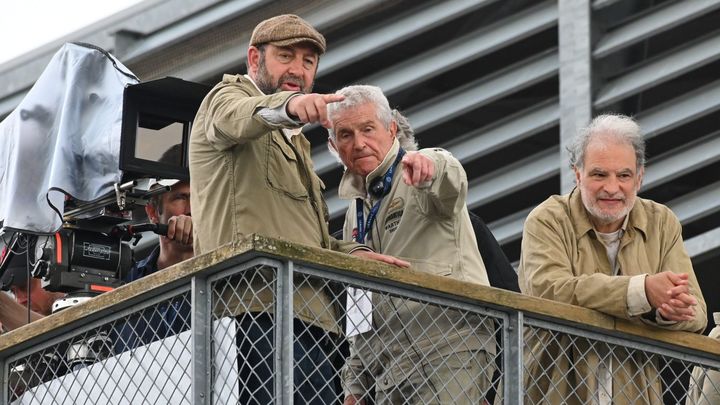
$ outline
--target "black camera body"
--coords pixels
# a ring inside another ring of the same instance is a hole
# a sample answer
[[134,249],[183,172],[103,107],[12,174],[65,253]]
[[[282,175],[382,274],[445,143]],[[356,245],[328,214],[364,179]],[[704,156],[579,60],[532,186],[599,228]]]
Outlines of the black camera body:
[[[134,237],[139,240],[141,227],[146,230],[152,226],[133,227],[134,216],[144,216],[142,208],[152,196],[169,190],[169,186],[151,187],[144,183],[149,178],[188,181],[189,175],[187,155],[191,126],[201,102],[209,90],[209,86],[170,77],[127,86],[124,91],[120,152],[120,168],[123,172],[123,184],[116,186],[115,200],[107,204],[92,205],[65,212],[64,222],[70,226],[56,233],[49,254],[46,290],[50,291],[96,293],[108,291],[121,285],[134,262],[129,242]],[[179,153],[169,160],[162,152],[179,147]]]
[[111,290],[121,285],[125,275],[132,265],[132,250],[129,245],[118,237],[90,231],[81,230],[63,229],[55,234],[50,242],[50,246],[43,249],[43,254],[42,258],[44,269],[38,269],[34,275],[43,278],[47,281],[46,290],[69,293],[81,292],[91,294],[97,294]]

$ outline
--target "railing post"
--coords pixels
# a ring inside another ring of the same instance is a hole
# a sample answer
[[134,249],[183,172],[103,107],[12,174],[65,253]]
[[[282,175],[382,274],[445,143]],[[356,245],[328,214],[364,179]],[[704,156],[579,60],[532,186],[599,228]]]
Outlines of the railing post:
[[0,359],[0,369],[2,380],[0,383],[0,405],[7,405],[9,398],[9,372],[8,365],[6,359]]
[[285,266],[278,268],[276,279],[275,338],[275,384],[276,404],[293,405],[293,282],[294,262],[288,261]]
[[193,404],[210,404],[212,392],[211,380],[212,358],[210,351],[211,341],[212,314],[210,313],[211,303],[208,279],[195,276],[191,282],[191,348],[192,352],[191,371],[192,380],[191,393],[193,400]]
[[514,311],[509,314],[509,320],[503,323],[503,355],[504,376],[503,380],[504,384],[504,403],[522,405],[523,401],[524,368],[523,363],[523,336],[524,322],[523,313],[518,311]]

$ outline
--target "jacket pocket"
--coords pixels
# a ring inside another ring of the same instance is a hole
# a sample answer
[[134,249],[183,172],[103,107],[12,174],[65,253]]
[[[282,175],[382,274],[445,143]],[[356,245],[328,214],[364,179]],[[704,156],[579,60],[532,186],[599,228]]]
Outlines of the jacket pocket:
[[283,139],[279,139],[273,134],[268,135],[267,155],[267,182],[270,188],[274,190],[282,193],[294,199],[303,200],[308,198],[308,191],[302,182],[300,176],[302,176],[300,164],[294,150]]

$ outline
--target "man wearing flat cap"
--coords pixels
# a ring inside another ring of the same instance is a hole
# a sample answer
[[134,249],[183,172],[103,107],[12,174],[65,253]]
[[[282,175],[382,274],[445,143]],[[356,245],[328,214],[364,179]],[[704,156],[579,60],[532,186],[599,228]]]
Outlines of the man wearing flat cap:
[[[328,234],[328,211],[322,194],[323,184],[313,170],[309,142],[299,129],[306,123],[319,123],[328,127],[326,104],[342,100],[342,95],[310,93],[321,55],[326,51],[325,38],[304,20],[294,15],[282,15],[260,22],[253,31],[247,54],[248,73],[244,75],[227,75],[210,91],[199,108],[191,133],[189,159],[194,227],[194,246],[196,255],[206,253],[220,246],[255,233],[316,247],[321,247],[408,267],[406,262],[372,252],[363,245],[337,241]],[[240,395],[239,403],[270,403],[274,397],[273,364],[273,312],[272,274],[259,271],[237,275],[221,293],[218,316],[236,316]],[[294,289],[294,305],[295,403],[329,403],[338,401],[332,385],[333,370],[328,360],[327,337],[339,333],[338,315],[328,292],[321,280],[296,278]]]

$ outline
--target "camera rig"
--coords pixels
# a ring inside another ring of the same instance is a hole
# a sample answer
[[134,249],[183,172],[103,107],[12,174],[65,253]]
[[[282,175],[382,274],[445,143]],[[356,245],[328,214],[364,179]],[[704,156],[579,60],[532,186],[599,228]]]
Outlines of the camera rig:
[[[84,202],[66,198],[61,228],[52,235],[40,235],[15,229],[6,253],[0,262],[0,278],[4,274],[12,257],[17,254],[22,240],[36,246],[28,256],[31,266],[30,276],[42,278],[45,290],[67,293],[70,301],[52,307],[55,311],[78,302],[77,297],[90,297],[120,286],[134,261],[130,242],[136,245],[145,231],[167,234],[167,226],[155,224],[138,224],[138,219],[144,217],[143,207],[154,197],[169,190],[174,183],[189,180],[187,161],[188,140],[192,122],[200,103],[209,90],[208,86],[170,77],[128,86],[124,89],[119,168],[122,172],[122,182],[114,184],[114,191],[94,201]],[[178,153],[169,155],[160,153],[174,148]]]

